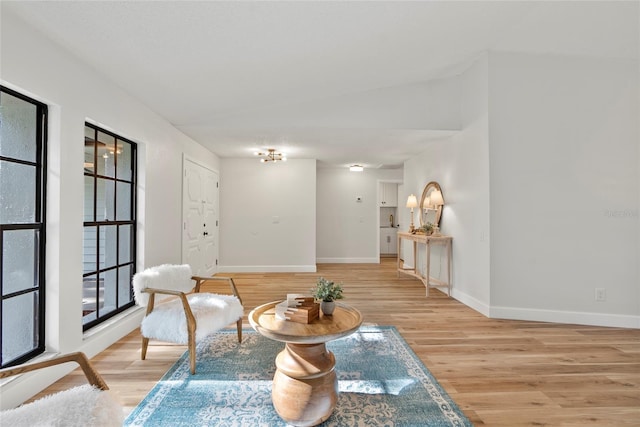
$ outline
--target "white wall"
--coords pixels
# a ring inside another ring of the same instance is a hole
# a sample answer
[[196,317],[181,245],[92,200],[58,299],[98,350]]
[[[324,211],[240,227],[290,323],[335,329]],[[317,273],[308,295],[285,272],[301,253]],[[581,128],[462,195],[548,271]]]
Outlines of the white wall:
[[[45,38],[4,8],[1,17],[1,80],[3,84],[50,105],[48,149],[47,193],[46,346],[48,352],[84,351],[90,358],[138,326],[142,313],[135,308],[111,321],[108,328],[98,328],[90,334],[82,333],[82,257],[84,124],[87,119],[138,143],[139,154],[138,221],[138,270],[148,265],[180,261],[181,247],[172,242],[181,242],[181,165],[183,153],[202,160],[215,168],[219,167],[217,157],[188,138],[143,105],[103,78],[93,69],[83,64],[67,51]],[[1,408],[13,407],[74,367],[70,366],[43,374],[23,376],[1,387]]]
[[[452,296],[483,313],[488,315],[490,302],[489,249],[489,172],[488,149],[488,76],[487,59],[485,55],[462,75],[458,77],[460,94],[451,96],[460,96],[460,114],[463,129],[453,137],[428,143],[421,154],[405,162],[404,171],[404,194],[400,200],[406,200],[409,193],[415,194],[419,201],[425,184],[435,180],[441,185],[445,203],[441,223],[441,233],[453,236],[453,279]],[[446,278],[444,254],[436,247],[432,254],[432,276]],[[402,251],[406,262],[411,262],[410,245],[404,243]],[[424,273],[424,256],[418,259],[418,269]],[[419,221],[416,212],[414,221]]]
[[220,220],[220,262],[219,271],[231,272],[276,271],[300,271],[315,272],[316,246],[316,161],[312,159],[291,159],[285,162],[263,164],[256,159],[221,159]]
[[[428,143],[423,153],[405,162],[403,199],[410,193],[419,195],[427,181],[436,180],[442,185],[446,205],[443,212],[442,232],[454,237],[453,297],[491,317],[629,327],[640,327],[639,244],[639,151],[638,62],[500,53],[493,52],[479,60],[459,78],[460,95],[463,130],[451,138]],[[606,288],[606,302],[595,302],[595,288]],[[418,268],[423,269],[424,259],[419,259]]]
[[[605,325],[640,326],[638,261],[639,197],[638,62],[495,53],[490,55],[490,99],[491,231],[491,316]],[[595,288],[606,288],[606,302],[595,302]]]
[[[317,172],[317,263],[379,263],[379,208],[377,203],[379,181],[402,181],[402,169],[366,169],[362,172],[351,172],[346,168],[320,168]],[[361,203],[356,201],[356,197],[362,197]]]

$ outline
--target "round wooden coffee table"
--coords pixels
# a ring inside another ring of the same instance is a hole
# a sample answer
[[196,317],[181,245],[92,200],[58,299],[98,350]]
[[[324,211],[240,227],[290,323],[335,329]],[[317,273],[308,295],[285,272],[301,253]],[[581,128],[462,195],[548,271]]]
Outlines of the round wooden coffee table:
[[275,314],[275,307],[280,301],[263,304],[251,311],[248,317],[253,328],[262,335],[268,338],[286,343],[284,350],[276,356],[276,371],[273,382],[272,395],[273,404],[279,416],[289,423],[296,426],[314,426],[328,419],[336,406],[338,391],[338,382],[335,370],[335,357],[325,346],[326,342],[346,336],[356,331],[362,323],[362,315],[358,310],[347,305],[338,303],[332,316],[325,316],[321,313],[320,318],[308,324],[276,319]]

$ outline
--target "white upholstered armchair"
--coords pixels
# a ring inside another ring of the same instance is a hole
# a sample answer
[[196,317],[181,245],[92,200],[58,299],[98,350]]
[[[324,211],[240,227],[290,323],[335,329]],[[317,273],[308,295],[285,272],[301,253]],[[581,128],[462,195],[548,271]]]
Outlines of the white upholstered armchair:
[[[234,282],[232,278],[192,276],[192,271],[189,265],[174,265],[166,264],[146,269],[133,277],[134,296],[137,304],[148,309],[141,324],[142,344],[141,359],[145,360],[149,339],[154,339],[188,345],[191,374],[195,374],[196,362],[195,344],[203,338],[216,332],[233,322],[237,324],[238,341],[242,342],[242,328],[243,306]],[[208,281],[227,282],[233,295],[201,293],[200,288],[203,283]]]

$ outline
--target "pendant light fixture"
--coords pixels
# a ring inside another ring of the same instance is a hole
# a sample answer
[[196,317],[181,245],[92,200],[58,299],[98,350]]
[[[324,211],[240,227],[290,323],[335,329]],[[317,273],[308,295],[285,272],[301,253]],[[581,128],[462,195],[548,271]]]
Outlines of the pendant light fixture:
[[260,161],[263,163],[283,161],[287,160],[285,153],[279,152],[272,148],[268,148],[266,152],[254,152],[254,155],[261,157]]

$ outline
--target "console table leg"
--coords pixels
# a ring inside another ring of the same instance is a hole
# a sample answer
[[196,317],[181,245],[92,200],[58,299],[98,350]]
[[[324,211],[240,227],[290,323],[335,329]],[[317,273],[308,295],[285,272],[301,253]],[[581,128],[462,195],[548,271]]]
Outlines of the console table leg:
[[447,292],[448,296],[451,296],[452,270],[452,244],[450,240],[447,245]]
[[426,252],[425,256],[426,258],[426,270],[425,274],[426,278],[426,297],[430,296],[429,295],[430,277],[430,260],[431,256],[430,252],[430,245],[428,241],[427,241],[425,250]]
[[401,263],[401,249],[402,245],[401,238],[397,236],[397,250],[396,269],[397,276],[399,279],[400,275],[400,270],[402,266]]

